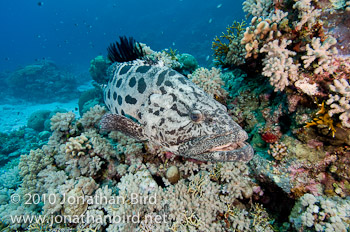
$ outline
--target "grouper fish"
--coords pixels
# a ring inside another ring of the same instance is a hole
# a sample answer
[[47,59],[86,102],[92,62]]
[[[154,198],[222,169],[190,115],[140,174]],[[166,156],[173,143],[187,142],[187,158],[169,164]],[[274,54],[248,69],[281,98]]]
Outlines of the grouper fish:
[[205,161],[249,161],[254,153],[253,149],[246,141],[248,137],[247,133],[228,115],[226,107],[218,102],[180,73],[157,62],[150,62],[142,59],[143,53],[141,46],[132,40],[121,37],[120,41],[110,45],[108,57],[113,63],[109,68],[110,80],[104,88],[104,97],[105,103],[111,113],[105,115],[101,121],[101,128],[107,131],[116,130],[139,140],[146,140],[162,147],[166,150],[180,156]]

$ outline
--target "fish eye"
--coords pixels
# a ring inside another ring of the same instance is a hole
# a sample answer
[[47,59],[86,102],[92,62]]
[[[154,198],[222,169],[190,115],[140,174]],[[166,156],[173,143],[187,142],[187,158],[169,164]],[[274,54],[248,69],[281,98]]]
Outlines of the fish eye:
[[195,110],[190,113],[190,117],[192,121],[197,122],[201,121],[203,118],[203,116],[201,112],[197,110]]

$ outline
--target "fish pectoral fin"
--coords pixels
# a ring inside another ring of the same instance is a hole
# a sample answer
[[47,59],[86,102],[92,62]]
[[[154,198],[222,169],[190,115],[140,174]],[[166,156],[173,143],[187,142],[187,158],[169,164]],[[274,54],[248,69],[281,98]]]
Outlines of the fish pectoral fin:
[[106,131],[119,131],[129,136],[138,140],[146,140],[146,138],[143,127],[139,124],[128,118],[124,116],[116,114],[105,114],[102,118],[100,124],[101,130]]

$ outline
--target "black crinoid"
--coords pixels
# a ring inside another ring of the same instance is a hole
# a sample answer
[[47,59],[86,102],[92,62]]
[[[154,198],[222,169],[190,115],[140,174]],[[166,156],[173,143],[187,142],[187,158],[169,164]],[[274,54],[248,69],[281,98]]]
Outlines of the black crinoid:
[[112,62],[125,62],[134,60],[142,58],[145,55],[140,43],[136,42],[132,37],[127,38],[126,36],[121,36],[119,37],[120,41],[116,41],[115,43],[111,43],[107,49],[108,53],[107,58]]

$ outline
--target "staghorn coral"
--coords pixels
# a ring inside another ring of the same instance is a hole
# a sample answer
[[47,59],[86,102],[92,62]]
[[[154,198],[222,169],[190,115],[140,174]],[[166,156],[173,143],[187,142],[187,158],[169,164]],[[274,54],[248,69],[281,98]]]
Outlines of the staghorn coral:
[[332,60],[334,55],[338,54],[337,48],[333,46],[337,43],[336,39],[332,38],[334,37],[329,36],[326,40],[322,42],[322,45],[320,38],[315,38],[317,37],[312,38],[311,45],[307,44],[306,47],[307,54],[301,57],[302,60],[303,58],[304,68],[308,68],[314,61],[317,61],[314,71],[315,74],[322,74],[325,72],[332,73],[335,71],[335,67],[331,65]]
[[275,87],[275,91],[282,90],[287,86],[295,82],[298,78],[298,70],[299,64],[295,64],[291,56],[295,56],[296,54],[295,52],[291,51],[286,48],[292,41],[284,39],[281,40],[283,41],[275,40],[264,45],[260,50],[260,52],[266,52],[267,54],[263,61],[264,68],[262,74],[270,78],[270,84]]
[[210,70],[203,68],[196,69],[194,73],[188,76],[190,80],[196,84],[201,88],[208,94],[213,97],[220,98],[225,98],[228,94],[225,89],[221,88],[224,84],[223,80],[221,78],[221,73],[220,69],[219,69],[212,67],[212,69]]

